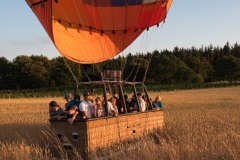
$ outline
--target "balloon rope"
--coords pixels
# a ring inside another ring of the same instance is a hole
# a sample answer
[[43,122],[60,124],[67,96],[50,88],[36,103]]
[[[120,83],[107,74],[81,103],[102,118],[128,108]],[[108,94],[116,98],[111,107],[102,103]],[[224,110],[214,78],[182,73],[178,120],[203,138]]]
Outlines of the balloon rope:
[[[93,16],[94,20],[94,25],[96,29],[97,24],[96,26],[96,18],[94,8],[96,7],[92,7]],[[92,1],[92,5],[94,6],[93,0]]]
[[[129,79],[133,72],[136,66],[137,62],[139,58],[139,54],[140,55],[139,53],[136,59],[132,70],[129,75],[125,80],[126,81]],[[142,40],[141,45],[142,46],[145,34],[145,33],[144,31]],[[140,51],[141,49],[141,48],[140,46]]]
[[[137,74],[138,74],[139,70],[141,65],[144,60],[143,56],[139,61],[137,70],[134,77],[133,82],[135,82]],[[143,40],[144,41],[142,44],[141,46],[139,56],[140,54],[141,53],[144,51],[144,47],[145,45],[143,43],[147,43],[146,42],[148,35],[148,31],[146,32],[145,30],[146,34],[146,38],[145,36]]]
[[[146,68],[143,79],[143,84],[145,82],[147,73],[149,69],[149,65],[150,66],[153,55],[153,53],[149,56],[151,57],[147,60],[150,62],[146,65]],[[163,16],[165,11],[166,11],[166,5],[165,3],[165,8],[164,12],[162,12],[161,16],[159,13],[157,19],[159,18],[159,15],[161,20]],[[160,36],[158,36],[156,41],[154,47],[155,48]],[[153,15],[152,13],[152,15],[150,23],[152,21]],[[162,29],[163,24],[161,27]],[[158,34],[153,34],[156,35]]]
[[[149,69],[149,67],[151,63],[153,55],[153,53],[151,53],[150,56],[148,65],[147,65],[143,79],[143,84],[145,82],[147,73]],[[155,44],[154,47],[155,48],[158,40],[160,36],[159,35]],[[162,24],[161,29],[163,25],[164,24]]]
[[66,61],[64,57],[63,58],[63,59],[65,63],[73,77],[73,78],[75,81],[78,86],[78,81],[76,77],[70,67]]
[[[145,82],[147,73],[150,65],[151,64],[152,56],[154,54],[150,54],[150,58],[148,60],[146,56],[146,58],[148,61],[148,63],[145,68],[145,71],[143,79],[143,84]],[[155,2],[155,4],[153,10],[153,12],[151,16],[151,18],[149,24],[150,25],[152,21],[154,13],[154,11],[157,5],[157,0]],[[149,41],[148,39],[146,46],[146,52],[148,48],[148,46]],[[152,37],[153,31],[152,31],[150,35],[150,39]],[[162,12],[160,19],[161,19],[163,14]],[[157,20],[159,18],[159,14],[158,13]],[[158,35],[156,33],[156,29],[154,35]],[[156,42],[154,47],[155,49],[156,46]]]
[[[155,5],[153,6],[153,10],[151,15],[151,19],[150,19],[148,27],[149,26],[150,26],[152,21],[155,9],[156,9],[157,3],[158,0],[155,0]],[[145,49],[147,52],[148,47],[148,43],[151,41],[149,40],[146,41]],[[153,33],[152,29],[149,37],[151,38]],[[155,35],[155,34],[154,33],[154,35]]]
[[[127,52],[125,49],[122,53],[123,57],[122,55],[123,59],[123,66],[121,63],[121,68],[122,78],[123,80],[123,73],[127,62],[127,58],[125,58],[124,54],[125,50]],[[132,44],[131,43],[128,47],[128,53],[132,52],[131,51]],[[134,69],[131,71],[131,73],[125,81],[130,77]],[[139,0],[137,0],[136,3],[137,6]],[[137,10],[135,6],[134,12],[137,12],[135,11]],[[125,18],[125,22],[126,24],[126,20]],[[147,5],[143,6],[146,7],[146,6]]]
[[82,68],[80,64],[80,67],[85,76],[87,77],[88,81],[91,81],[91,79],[88,75],[85,69],[84,68],[83,66]]
[[[152,54],[149,59],[149,63],[147,64],[145,68],[146,68],[145,73],[143,79],[143,83],[145,81],[147,72],[149,68],[152,58]],[[144,59],[141,59],[141,63],[138,64],[138,67],[133,81],[135,81],[137,74],[140,68],[140,64],[142,63]],[[152,12],[151,19],[149,23],[149,25],[150,25],[153,18],[153,16],[154,12]],[[147,48],[149,41],[146,41],[146,45],[145,43],[144,48]],[[156,1],[154,7],[154,11],[155,9],[157,5],[157,0]],[[141,50],[141,51],[145,50],[142,48],[143,45],[141,45]],[[162,18],[163,14],[162,13],[160,18]],[[153,37],[151,36],[153,32],[152,31],[150,37]],[[161,14],[158,14],[158,18],[160,15]],[[155,42],[155,46],[156,48],[156,44]],[[135,70],[135,65],[134,68]]]
[[143,84],[145,82],[147,73],[152,59],[153,55],[153,53],[151,53],[150,56],[149,62],[146,68],[143,79]]
[[[128,7],[126,4],[125,7],[126,5],[125,10],[126,8],[125,13],[125,19],[124,24],[125,22],[124,27],[125,25],[125,30],[126,30],[127,22]],[[121,57],[120,58],[120,69],[122,72],[123,73],[123,61]],[[124,36],[123,40],[122,47],[125,48],[124,45],[125,45],[124,41],[125,42],[127,32],[125,31],[124,32]],[[122,73],[121,75],[121,79],[123,79],[123,75]]]
[[[133,82],[135,82],[137,74],[138,74],[139,70],[141,65],[144,60],[144,57],[140,59],[142,61],[139,61],[138,67],[134,77]],[[146,38],[148,35],[148,30],[147,32],[147,35]],[[147,38],[144,39],[146,40]],[[142,50],[143,52],[143,47]]]
[[[133,68],[129,76],[127,77],[125,81],[127,81],[129,79],[133,72],[136,66],[138,59],[139,59],[139,55],[138,55],[136,61],[135,60],[136,63],[135,63]],[[139,24],[142,18],[144,10],[145,10],[147,4],[144,4],[144,6],[141,13],[138,23],[137,27],[138,25],[139,27]],[[144,33],[143,37],[140,48],[139,53],[140,55],[140,53],[142,50],[143,43],[145,36],[145,30],[144,32],[143,35]],[[136,78],[136,73],[135,76]]]
[[84,29],[86,29],[85,25],[84,25],[80,14],[77,8],[77,6],[75,0],[73,0],[74,5],[77,12],[77,14],[79,18],[81,24],[79,25],[83,26]]
[[62,4],[58,3],[61,9],[65,16],[68,20],[68,22],[71,22],[65,11],[61,5]]
[[101,79],[103,80],[103,77],[100,65],[98,64],[100,63],[93,63],[93,65],[95,65],[98,71],[101,75]]
[[[123,52],[124,62],[123,67],[121,71],[121,73],[123,73],[125,68],[126,65],[128,61],[127,57],[126,59]],[[127,53],[131,53],[132,44],[131,43],[128,47],[128,51],[126,50],[124,50],[124,53],[126,51]],[[122,80],[123,78],[123,74],[122,75]]]

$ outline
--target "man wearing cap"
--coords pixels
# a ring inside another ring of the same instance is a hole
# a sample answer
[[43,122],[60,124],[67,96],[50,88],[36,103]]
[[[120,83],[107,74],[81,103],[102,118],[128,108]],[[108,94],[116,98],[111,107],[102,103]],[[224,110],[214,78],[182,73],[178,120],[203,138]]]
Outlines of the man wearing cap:
[[72,99],[72,94],[71,93],[67,93],[64,98],[66,100],[65,109],[67,109],[68,104]]
[[51,119],[55,119],[62,120],[60,119],[65,118],[67,117],[67,113],[64,111],[63,110],[57,103],[56,101],[51,101],[49,104],[49,114]]
[[83,113],[83,116],[87,118],[88,120],[88,118],[92,118],[92,114],[93,110],[92,104],[89,100],[89,96],[90,96],[89,92],[85,91],[84,90],[83,97],[84,99],[82,101],[79,106],[79,110]]

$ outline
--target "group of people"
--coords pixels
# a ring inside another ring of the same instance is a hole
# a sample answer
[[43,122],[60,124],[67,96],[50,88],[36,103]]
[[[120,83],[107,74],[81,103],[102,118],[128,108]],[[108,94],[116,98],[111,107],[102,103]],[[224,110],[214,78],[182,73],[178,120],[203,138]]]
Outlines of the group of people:
[[[56,119],[60,120],[63,119],[67,119],[70,124],[73,124],[75,119],[87,119],[91,118],[104,117],[108,115],[113,116],[118,116],[119,114],[126,113],[130,113],[140,111],[138,112],[143,112],[150,109],[148,102],[145,97],[141,93],[137,93],[137,101],[134,94],[131,99],[127,97],[129,96],[125,95],[124,96],[124,104],[118,97],[117,91],[113,93],[112,97],[111,98],[109,93],[106,94],[107,101],[105,101],[103,97],[97,96],[94,101],[93,97],[94,96],[87,91],[86,90],[83,94],[83,98],[81,101],[80,96],[81,95],[74,95],[74,98],[71,93],[66,94],[64,98],[66,100],[65,109],[61,108],[57,103],[56,101],[51,101],[49,104],[49,110],[50,118],[52,119]],[[163,110],[163,107],[160,96],[157,96],[153,102],[152,105],[153,105],[153,109],[158,110]],[[105,104],[106,102],[107,104],[107,110],[105,106]],[[126,107],[124,105],[125,103]],[[124,110],[127,109],[127,111]]]

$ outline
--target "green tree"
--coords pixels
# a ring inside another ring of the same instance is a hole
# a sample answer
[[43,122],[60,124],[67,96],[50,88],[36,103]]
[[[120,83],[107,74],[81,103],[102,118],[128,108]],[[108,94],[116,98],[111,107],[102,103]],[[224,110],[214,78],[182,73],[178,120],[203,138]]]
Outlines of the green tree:
[[232,55],[237,58],[240,58],[240,47],[236,42],[232,48],[231,52],[231,56]]
[[228,57],[231,53],[231,48],[229,42],[227,42],[224,46],[222,50],[222,55],[227,55]]
[[240,72],[240,59],[236,58],[231,55],[230,56],[226,56],[218,58],[216,62],[215,70],[215,74],[218,80],[228,80],[230,84],[231,82],[232,84],[233,80],[239,80]]
[[[50,75],[50,86],[53,87],[58,87],[75,86],[76,84],[75,77],[77,81],[81,81],[82,76],[80,66],[79,64],[71,62],[67,60],[62,57],[57,57],[51,60],[51,65],[49,69]],[[72,76],[74,75],[74,77]],[[72,74],[73,72],[73,75]]]
[[10,63],[6,58],[2,57],[0,57],[0,89],[6,89],[8,88],[8,84],[7,77],[11,72],[10,71]]
[[[192,56],[189,56],[186,62],[186,63],[190,69],[191,68],[194,72],[194,73],[199,75],[197,77],[206,81],[208,81],[213,70],[213,68],[210,64],[209,61],[208,61],[204,58],[200,58]],[[203,78],[200,78],[201,77]]]
[[50,76],[49,75],[48,69],[50,66],[50,64],[48,58],[43,56],[30,56],[32,57],[24,56],[19,56],[15,58],[13,62],[15,69],[15,73],[17,84],[17,88],[22,89],[26,89],[41,88],[48,87],[49,85]]

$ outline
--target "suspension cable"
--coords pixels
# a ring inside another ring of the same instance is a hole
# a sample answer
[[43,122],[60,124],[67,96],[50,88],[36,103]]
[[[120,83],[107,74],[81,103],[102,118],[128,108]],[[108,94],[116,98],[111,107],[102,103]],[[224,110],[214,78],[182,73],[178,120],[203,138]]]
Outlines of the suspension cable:
[[92,64],[96,66],[96,68],[101,75],[101,80],[103,80],[103,77],[101,68],[99,63],[94,63]]
[[[82,72],[83,72],[88,80],[89,81],[91,81],[91,79],[88,75],[86,71],[82,66],[81,68]],[[85,71],[84,72],[84,70],[85,70]]]
[[[129,75],[125,80],[126,81],[129,79],[132,74],[134,70],[137,65],[136,65],[139,58],[140,53],[139,55],[138,53],[138,55],[136,59],[133,67],[132,70]],[[145,31],[143,34],[143,36],[140,49],[139,53],[142,51],[141,50],[143,43],[145,35]]]
[[[144,4],[144,6],[141,13],[139,19],[137,27],[138,25],[139,27],[139,24],[142,18],[143,14],[144,11],[147,5],[148,4]],[[132,70],[129,75],[125,80],[126,81],[129,79],[133,72],[136,66],[136,64],[134,64],[134,66]],[[141,44],[139,54],[141,51],[141,50],[143,43],[145,35],[145,31],[144,30],[143,37]],[[138,61],[139,55],[138,55],[136,60],[134,61],[137,62]]]
[[[127,20],[128,8],[128,4],[125,4],[125,13],[124,26],[125,26],[124,35],[122,46],[124,48],[125,43],[123,42],[125,42],[127,31],[126,33]],[[120,70],[122,71],[123,64],[121,56],[120,58],[119,56],[120,60]],[[125,2],[128,3],[128,1]],[[120,75],[123,76],[123,74]],[[121,78],[122,80],[122,77]]]
[[[153,53],[151,53],[150,56],[149,60],[148,58],[149,62],[148,64],[147,64],[143,79],[143,84],[145,82],[147,73],[149,69],[149,67],[151,63],[153,55]],[[166,10],[166,6],[165,9],[163,13],[161,15],[159,13],[158,17],[158,19],[160,15],[160,19],[162,18],[164,14],[163,14]],[[156,47],[156,45],[160,36],[159,35],[154,46],[155,49]],[[161,28],[162,28],[165,22],[165,20],[161,26]],[[151,21],[152,19],[153,17],[151,17]],[[151,15],[153,16],[153,14]],[[155,7],[154,8],[155,10]]]
[[146,68],[143,79],[143,84],[145,82],[147,73],[152,59],[153,55],[153,53],[151,53],[149,62]]
[[73,78],[75,81],[78,86],[78,81],[76,77],[70,67],[66,61],[64,57],[63,58],[63,59],[65,63],[73,77]]

